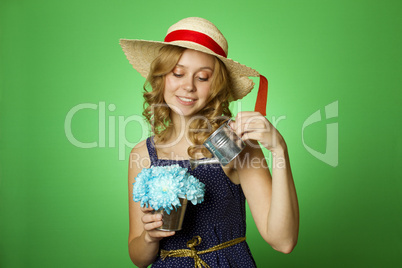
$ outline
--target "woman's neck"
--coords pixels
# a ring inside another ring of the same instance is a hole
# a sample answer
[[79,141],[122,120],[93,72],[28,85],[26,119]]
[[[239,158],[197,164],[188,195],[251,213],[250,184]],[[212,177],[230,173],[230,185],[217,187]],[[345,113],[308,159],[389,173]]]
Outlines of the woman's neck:
[[[176,156],[180,156],[184,158],[188,158],[187,148],[191,145],[187,137],[187,131],[188,131],[187,127],[190,117],[183,116],[176,113],[172,113],[171,118],[170,127],[171,129],[168,134],[165,138],[163,142],[157,141],[156,144],[158,154],[164,155],[167,158],[171,158]],[[167,156],[168,153],[171,156]]]
[[186,137],[188,131],[188,127],[191,117],[178,114],[172,111],[171,115],[171,119],[172,129],[171,134],[169,138],[169,140],[187,140]]

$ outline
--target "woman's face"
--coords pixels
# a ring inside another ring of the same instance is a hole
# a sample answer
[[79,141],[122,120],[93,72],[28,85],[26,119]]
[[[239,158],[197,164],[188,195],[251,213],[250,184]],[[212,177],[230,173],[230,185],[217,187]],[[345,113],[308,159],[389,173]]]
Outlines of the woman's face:
[[165,78],[165,82],[164,99],[171,109],[185,116],[193,115],[204,107],[209,96],[212,82],[212,76],[214,71],[215,59],[212,55],[207,54],[193,50],[188,49],[183,52],[181,57],[172,72],[168,73]]

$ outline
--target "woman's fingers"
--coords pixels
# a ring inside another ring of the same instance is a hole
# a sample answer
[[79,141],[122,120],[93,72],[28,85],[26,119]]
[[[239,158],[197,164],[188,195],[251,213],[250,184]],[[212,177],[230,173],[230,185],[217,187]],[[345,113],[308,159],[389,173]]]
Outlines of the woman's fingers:
[[156,214],[152,215],[145,215],[143,218],[144,225],[144,229],[149,238],[154,241],[158,241],[166,237],[172,236],[176,233],[174,232],[164,231],[158,230],[156,229],[163,225],[162,215],[160,214]]
[[149,206],[150,207],[144,207],[146,206],[142,207],[141,206],[141,211],[145,213],[150,212],[154,210],[153,208]]
[[172,236],[176,233],[173,231],[164,231],[155,230],[148,232],[150,236],[157,239],[160,238],[160,239],[163,238],[171,236]]
[[155,211],[151,208],[141,208],[141,209],[144,213],[144,214],[141,219],[143,223],[146,234],[149,238],[149,239],[153,241],[157,241],[165,237],[173,236],[176,232],[171,232],[158,230],[156,229],[163,225],[163,218],[161,214],[153,214],[152,211]]
[[162,226],[163,222],[161,221],[157,221],[153,222],[144,224],[144,230],[149,231],[151,231]]
[[142,221],[145,225],[146,224],[151,222],[155,222],[162,221],[162,215],[160,214],[156,214],[146,213],[144,216],[143,214]]
[[237,135],[243,139],[243,141],[252,140],[257,141],[264,147],[271,151],[279,146],[283,146],[283,138],[273,125],[263,116],[257,112],[239,112],[236,117],[235,121],[230,122],[230,125]]
[[235,121],[230,121],[230,125],[235,132],[239,137],[242,137],[245,133],[252,132],[269,132],[271,128],[271,125],[267,119],[259,113],[257,112],[241,112],[237,114]]
[[159,241],[164,238],[172,236],[176,233],[175,232],[161,231],[157,230],[154,230],[150,231],[146,231],[146,236],[148,237],[149,241]]

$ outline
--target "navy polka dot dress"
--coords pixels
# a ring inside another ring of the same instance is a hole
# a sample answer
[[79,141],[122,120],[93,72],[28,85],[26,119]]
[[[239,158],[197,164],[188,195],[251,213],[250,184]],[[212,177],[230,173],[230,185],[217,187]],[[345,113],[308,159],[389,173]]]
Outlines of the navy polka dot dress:
[[[245,197],[240,185],[233,184],[224,172],[219,164],[200,165],[194,170],[190,169],[188,160],[172,160],[158,159],[153,142],[153,137],[147,138],[147,146],[152,166],[163,166],[175,164],[188,168],[190,173],[205,184],[205,194],[203,203],[195,205],[188,203],[182,229],[173,236],[160,240],[160,249],[168,250],[181,249],[188,249],[186,243],[195,236],[200,236],[202,240],[201,244],[194,248],[199,251],[205,250],[217,245],[246,235]],[[211,268],[226,267],[237,267],[241,268],[256,267],[255,262],[246,241],[230,246],[230,247],[216,251],[199,255],[201,259],[207,263]],[[164,267],[179,268],[194,267],[194,260],[190,257],[167,257],[164,261],[158,256],[151,268]]]

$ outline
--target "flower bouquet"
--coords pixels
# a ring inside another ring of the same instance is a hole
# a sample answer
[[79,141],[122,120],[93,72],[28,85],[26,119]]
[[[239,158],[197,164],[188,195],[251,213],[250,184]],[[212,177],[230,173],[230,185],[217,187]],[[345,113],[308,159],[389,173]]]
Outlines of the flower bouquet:
[[195,205],[203,202],[205,185],[193,176],[187,173],[187,169],[183,168],[176,164],[168,166],[153,166],[142,170],[137,176],[133,185],[133,200],[140,203],[141,206],[152,207],[156,213],[163,214],[163,224],[160,230],[180,230],[188,200]]

